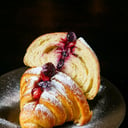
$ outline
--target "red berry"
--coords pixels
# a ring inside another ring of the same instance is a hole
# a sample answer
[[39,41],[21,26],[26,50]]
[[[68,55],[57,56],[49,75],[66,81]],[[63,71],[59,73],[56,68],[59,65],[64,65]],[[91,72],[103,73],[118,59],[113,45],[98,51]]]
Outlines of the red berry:
[[44,66],[43,64],[42,70],[43,74],[48,77],[53,77],[51,76],[55,75],[56,71],[56,69],[54,65],[51,63],[50,62],[46,63]]
[[36,88],[35,87],[32,91],[32,95],[34,99],[39,99],[42,93],[42,88],[40,87]]
[[73,32],[68,32],[67,35],[67,39],[69,42],[73,42],[76,41],[77,38],[75,33]]
[[46,77],[42,71],[41,78],[43,81],[49,81],[50,79],[47,75]]

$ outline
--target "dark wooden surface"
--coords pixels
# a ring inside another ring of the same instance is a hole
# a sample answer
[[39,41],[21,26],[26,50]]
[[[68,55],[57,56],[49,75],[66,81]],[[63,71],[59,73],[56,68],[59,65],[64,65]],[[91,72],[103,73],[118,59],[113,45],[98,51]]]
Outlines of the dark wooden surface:
[[[22,59],[29,44],[37,37],[42,34],[51,32],[62,31],[74,31],[78,36],[83,36],[95,51],[99,59],[101,68],[101,75],[108,79],[110,81],[119,89],[123,96],[127,105],[128,101],[127,99],[128,95],[127,93],[128,89],[128,60],[128,50],[127,46],[128,32],[128,13],[127,0],[65,0],[25,0],[21,0],[15,1],[11,0],[5,0],[0,5],[0,75],[19,67],[24,66]],[[127,116],[121,127],[124,128],[128,127],[127,121]]]

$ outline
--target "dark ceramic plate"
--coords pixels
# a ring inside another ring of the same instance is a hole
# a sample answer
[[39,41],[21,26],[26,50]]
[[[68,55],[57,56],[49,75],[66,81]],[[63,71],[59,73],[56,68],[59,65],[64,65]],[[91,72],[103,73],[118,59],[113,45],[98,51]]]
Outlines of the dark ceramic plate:
[[[102,77],[101,80],[101,85],[98,93],[94,100],[90,101],[89,102],[90,107],[93,111],[93,116],[90,122],[87,124],[83,126],[79,127],[75,125],[72,123],[66,123],[62,126],[58,126],[57,128],[118,128],[122,122],[124,118],[126,109],[124,101],[120,93],[116,87],[107,80],[106,79]],[[26,69],[27,68],[23,67],[18,69],[17,69],[0,76],[0,128],[20,128],[19,123],[19,98],[19,91],[20,87],[19,85],[21,76]]]

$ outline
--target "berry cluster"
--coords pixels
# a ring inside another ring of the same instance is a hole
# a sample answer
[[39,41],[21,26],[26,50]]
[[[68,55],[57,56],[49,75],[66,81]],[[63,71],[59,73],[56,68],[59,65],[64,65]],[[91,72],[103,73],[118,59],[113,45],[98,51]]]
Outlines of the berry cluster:
[[57,65],[57,69],[60,70],[63,66],[66,58],[69,57],[70,54],[73,54],[76,42],[76,38],[77,40],[75,33],[73,32],[68,32],[67,35],[66,39],[62,39],[62,41],[60,43],[64,44],[60,47],[57,48],[59,49],[57,49],[60,54],[60,57]]
[[48,89],[51,85],[50,78],[51,80],[51,77],[55,75],[56,71],[55,67],[52,63],[48,62],[50,63],[47,63],[43,66],[42,67],[41,78],[40,82],[37,83],[35,88],[33,88],[32,93],[33,98],[35,99],[39,99],[44,89]]

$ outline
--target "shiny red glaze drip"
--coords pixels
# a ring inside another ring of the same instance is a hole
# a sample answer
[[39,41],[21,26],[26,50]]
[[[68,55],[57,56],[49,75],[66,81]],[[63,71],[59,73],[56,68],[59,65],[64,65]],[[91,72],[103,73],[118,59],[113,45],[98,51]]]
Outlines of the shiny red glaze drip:
[[36,87],[38,88],[33,88],[32,91],[32,95],[35,100],[38,100],[40,97],[43,91],[44,90],[40,87]]

